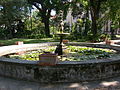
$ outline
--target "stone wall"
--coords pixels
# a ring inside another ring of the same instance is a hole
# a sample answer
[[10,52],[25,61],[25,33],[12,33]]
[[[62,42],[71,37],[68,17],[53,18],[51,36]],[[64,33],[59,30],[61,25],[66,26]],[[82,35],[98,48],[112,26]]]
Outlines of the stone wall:
[[[0,75],[13,78],[25,80],[31,81],[42,82],[76,82],[92,80],[97,80],[111,77],[115,76],[119,76],[120,74],[120,60],[103,61],[95,62],[97,61],[87,63],[85,62],[73,62],[69,63],[69,61],[65,62],[59,62],[57,65],[53,66],[39,66],[38,63],[40,62],[36,61],[30,61],[22,60],[20,61],[16,59],[12,59],[10,60],[6,58],[1,57],[0,60]],[[14,62],[11,61],[13,60]],[[20,62],[22,61],[22,63]]]

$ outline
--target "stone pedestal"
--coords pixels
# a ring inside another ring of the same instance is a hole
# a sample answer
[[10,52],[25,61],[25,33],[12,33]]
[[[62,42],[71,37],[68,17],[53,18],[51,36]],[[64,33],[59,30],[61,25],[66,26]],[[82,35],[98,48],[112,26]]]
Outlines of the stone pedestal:
[[[63,37],[66,37],[64,36],[69,35],[69,33],[60,33],[56,34],[60,37],[60,42],[55,51],[55,53],[61,56],[63,55],[64,44],[63,43]],[[64,41],[67,43],[69,41]]]

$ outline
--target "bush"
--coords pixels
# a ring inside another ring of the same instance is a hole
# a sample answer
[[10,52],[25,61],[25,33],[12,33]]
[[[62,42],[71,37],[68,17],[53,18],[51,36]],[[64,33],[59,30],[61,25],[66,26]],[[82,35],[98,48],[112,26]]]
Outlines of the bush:
[[28,35],[27,38],[34,39],[36,39],[45,38],[46,36],[42,34],[31,34],[33,35]]
[[0,28],[0,39],[3,39],[1,40],[5,39],[9,39],[10,35],[9,37],[9,33],[8,30]]

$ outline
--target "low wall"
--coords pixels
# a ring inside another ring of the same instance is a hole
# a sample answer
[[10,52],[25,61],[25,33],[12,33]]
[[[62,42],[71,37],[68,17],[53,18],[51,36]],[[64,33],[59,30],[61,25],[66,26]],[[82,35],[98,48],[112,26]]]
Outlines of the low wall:
[[59,62],[57,65],[53,66],[39,66],[37,61],[29,61],[23,60],[23,61],[16,59],[10,59],[12,60],[2,57],[0,59],[0,75],[13,78],[25,80],[31,81],[44,82],[78,82],[82,81],[95,80],[107,78],[120,75],[120,60],[103,61],[95,62],[97,61],[91,62],[70,62],[72,63],[66,62]]
[[[58,62],[57,65],[53,66],[41,66],[37,64],[40,62],[36,61],[31,61],[15,59],[11,59],[3,57],[0,57],[0,75],[3,76],[19,79],[31,81],[42,82],[78,82],[82,81],[95,80],[107,78],[111,77],[118,76],[120,75],[120,61],[119,59],[105,60],[96,60],[84,61],[80,62],[76,61],[71,62],[71,61]],[[33,45],[34,47],[36,46],[34,45]],[[55,42],[54,45],[56,44]],[[116,47],[118,47],[117,45]],[[51,44],[52,46],[52,43]],[[37,49],[37,46],[36,47]]]

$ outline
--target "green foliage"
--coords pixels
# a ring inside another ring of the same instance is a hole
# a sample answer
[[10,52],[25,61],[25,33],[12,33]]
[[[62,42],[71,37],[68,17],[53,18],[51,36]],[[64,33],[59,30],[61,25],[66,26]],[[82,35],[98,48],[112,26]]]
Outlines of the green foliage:
[[113,51],[104,49],[90,48],[86,47],[72,46],[68,46],[69,50],[72,52],[76,52],[87,55],[93,54],[91,55],[96,54],[102,54],[104,52],[109,54],[111,54],[109,53]]
[[0,1],[0,28],[1,32],[0,30],[1,37],[0,37],[1,39],[18,38],[33,38],[38,39],[43,38],[45,37],[45,33],[44,29],[45,29],[40,17],[38,17],[38,12],[36,11],[31,12],[32,8],[32,6],[28,4],[26,0],[20,0],[16,1],[12,0],[8,0],[4,1]]
[[98,59],[107,58],[111,57],[111,55],[113,51],[109,50],[102,49],[92,48],[85,47],[81,47],[77,46],[79,47],[73,46],[69,46],[69,48],[72,54],[70,55],[73,55],[66,58],[66,59],[70,61],[74,61],[87,60]]
[[22,41],[26,44],[37,43],[50,42],[54,42],[56,41],[52,38],[48,38],[36,39],[30,39],[18,38],[14,38],[14,39],[0,40],[0,45],[6,45],[4,46],[11,45],[15,45],[15,42],[20,41]]
[[5,29],[1,28],[0,29],[0,39],[6,39],[8,34],[8,33]]
[[[110,55],[115,53],[114,52],[113,50],[105,49],[91,48],[86,47],[74,46],[69,46],[68,45],[67,50],[62,51],[66,54],[66,57],[63,57],[62,60],[77,61],[85,60],[96,59],[108,58],[112,56]],[[51,46],[47,47],[46,48],[41,50],[42,49],[35,51],[30,51],[24,54],[20,55],[10,55],[10,58],[14,58],[26,60],[39,60],[39,55],[43,53],[43,51],[49,52],[53,52],[55,51],[55,47]]]
[[[46,37],[45,35],[45,31],[44,28],[45,30],[44,25],[41,21],[41,19],[38,15],[38,12],[36,11],[34,12],[33,13],[32,17],[29,18],[25,20],[25,30],[26,28],[25,32],[24,30],[25,34],[22,35],[26,35],[23,37],[34,39],[38,39]],[[26,33],[27,32],[29,31],[29,33]],[[19,34],[19,33],[18,32],[18,34]]]
[[[49,22],[50,18],[51,15],[50,14],[52,10],[56,10],[57,14],[58,14],[60,10],[64,10],[64,13],[66,11],[67,14],[68,6],[70,4],[67,4],[60,0],[43,0],[39,1],[33,0],[28,0],[28,1],[30,4],[35,6],[39,11],[39,16],[41,17],[43,24],[44,22],[45,30],[45,35],[48,37],[50,37],[50,30],[49,26],[50,22],[49,24],[50,20]],[[65,13],[63,14],[66,15]]]
[[22,26],[20,26],[20,22],[22,22],[22,19],[26,17],[28,12],[28,8],[27,8],[28,6],[25,0],[20,0],[16,1],[12,0],[3,0],[5,1],[1,0],[0,3],[0,28],[4,31],[3,33],[5,34],[5,38],[9,39],[7,38],[13,38],[15,36],[15,32],[18,31],[19,33],[19,30],[17,26],[19,23],[20,28],[19,26],[20,29]]
[[111,36],[108,34],[102,34],[101,33],[100,38],[102,41],[109,40],[111,39]]
[[[42,1],[36,0],[16,0],[18,1],[12,0],[0,0],[0,35],[1,33],[0,39],[19,38],[34,38],[38,39],[46,37],[46,35],[50,34],[52,31],[54,35],[59,29],[58,27],[60,22],[60,18],[61,18],[59,14],[61,9],[64,13],[63,18],[66,19],[66,16],[69,8],[70,10],[71,8],[73,17],[79,17],[76,24],[72,26],[72,30],[71,34],[68,38],[72,40],[78,40],[82,39],[92,41],[100,41],[100,38],[102,38],[101,31],[103,27],[104,27],[106,23],[111,22],[111,28],[110,33],[111,31],[111,37],[112,37],[116,29],[120,28],[120,1],[118,0],[72,0],[72,2],[68,2],[67,0],[60,1],[62,0],[40,0]],[[51,16],[50,14],[52,10],[55,10],[57,15],[55,17],[57,18],[49,20]],[[34,11],[32,8],[32,4],[33,5],[39,10]],[[97,27],[92,28],[94,27],[91,25],[96,25],[91,23],[95,22],[93,21],[95,20]],[[69,29],[66,25],[65,31],[64,29],[65,32],[69,32]],[[90,14],[95,16],[97,17],[89,17]],[[50,27],[51,32],[49,32],[49,25]],[[26,2],[29,1],[29,4]],[[82,14],[86,14],[82,16]],[[49,24],[50,22],[50,26]]]

